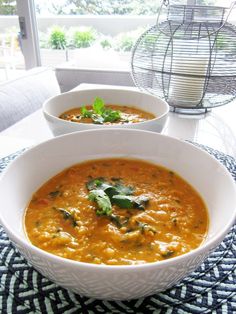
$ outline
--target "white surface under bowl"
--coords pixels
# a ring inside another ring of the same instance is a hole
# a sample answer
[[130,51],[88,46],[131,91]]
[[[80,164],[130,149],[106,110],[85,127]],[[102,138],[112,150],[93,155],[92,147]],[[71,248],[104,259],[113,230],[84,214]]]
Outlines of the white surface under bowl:
[[[115,89],[95,89],[72,91],[55,96],[47,100],[43,105],[43,110],[44,116],[52,132],[55,136],[78,131],[104,128],[108,129],[113,128],[127,128],[147,130],[157,132],[161,132],[165,124],[169,110],[169,106],[165,101],[160,99],[160,98],[143,92],[119,88]],[[123,124],[103,125],[97,124],[79,123],[67,121],[59,118],[60,114],[61,114],[68,110],[85,105],[88,105],[93,103],[96,96],[102,98],[106,104],[126,105],[127,106],[135,107],[153,114],[156,118],[142,122],[137,123]]]
[[[230,174],[225,167],[207,153],[188,143],[156,133],[138,130],[120,129],[111,129],[109,130],[95,130],[73,133],[52,139],[28,150],[10,164],[5,171],[0,180],[1,222],[8,235],[19,250],[38,271],[56,283],[77,293],[94,298],[116,300],[120,300],[143,297],[169,288],[198,267],[208,255],[223,239],[233,223],[236,215],[236,191],[235,184]],[[209,210],[210,225],[207,238],[201,246],[187,254],[159,262],[136,265],[113,266],[84,263],[62,258],[46,252],[34,246],[28,241],[23,228],[23,219],[25,208],[34,192],[47,180],[64,169],[74,164],[87,160],[107,157],[128,157],[137,158],[159,164],[176,172],[191,184],[200,194],[204,200]]]

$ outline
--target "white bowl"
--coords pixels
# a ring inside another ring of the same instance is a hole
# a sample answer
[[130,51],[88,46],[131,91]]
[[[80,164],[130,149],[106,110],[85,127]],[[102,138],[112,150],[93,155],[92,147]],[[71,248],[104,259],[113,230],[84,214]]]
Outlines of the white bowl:
[[[233,223],[236,215],[236,191],[235,184],[230,174],[225,167],[207,153],[191,144],[169,137],[152,132],[124,129],[112,129],[108,130],[95,130],[73,133],[52,139],[28,150],[10,164],[0,180],[1,222],[8,235],[19,250],[38,271],[56,283],[77,293],[94,298],[116,300],[137,298],[149,295],[169,288],[198,267],[208,255],[223,239]],[[113,266],[84,263],[62,258],[46,252],[34,246],[28,241],[23,229],[23,219],[25,208],[33,193],[47,180],[65,168],[86,160],[109,157],[127,157],[138,158],[156,163],[175,171],[188,181],[202,196],[209,210],[210,225],[206,241],[198,248],[184,255],[158,262],[136,265]]]
[[[124,89],[94,89],[74,91],[55,96],[47,100],[43,105],[43,110],[44,116],[52,132],[55,136],[78,131],[104,128],[108,129],[113,128],[127,128],[147,130],[157,132],[161,132],[165,124],[169,110],[168,104],[163,100],[155,96],[143,92]],[[131,106],[152,113],[157,118],[138,123],[105,125],[71,122],[58,118],[62,113],[70,109],[83,106],[84,105],[92,104],[96,97],[102,98],[106,104],[113,104]]]

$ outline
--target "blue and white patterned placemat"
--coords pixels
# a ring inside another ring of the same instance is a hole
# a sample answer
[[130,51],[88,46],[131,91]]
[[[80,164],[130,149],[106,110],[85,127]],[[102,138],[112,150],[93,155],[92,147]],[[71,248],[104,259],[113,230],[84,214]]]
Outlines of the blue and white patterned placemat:
[[[144,313],[167,314],[176,313],[180,314],[187,313],[236,313],[236,224],[222,243],[197,270],[177,285],[169,289],[164,292],[155,294],[149,297],[128,301],[104,301],[92,299],[80,296],[60,287],[41,275],[30,265],[26,261],[10,242],[2,227],[0,225],[0,313],[5,314],[15,313],[19,314],[34,313],[55,313],[59,314],[80,313],[133,313],[138,314]],[[201,146],[226,166],[236,181],[236,161],[231,157],[207,147]],[[14,159],[22,152],[22,151],[0,159],[0,172]]]

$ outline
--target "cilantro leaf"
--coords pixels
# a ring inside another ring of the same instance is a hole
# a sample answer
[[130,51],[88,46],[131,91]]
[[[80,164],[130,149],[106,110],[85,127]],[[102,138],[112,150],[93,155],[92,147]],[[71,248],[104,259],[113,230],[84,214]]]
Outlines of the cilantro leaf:
[[109,217],[110,221],[114,223],[118,228],[120,228],[128,224],[129,220],[129,217],[122,217],[118,215],[111,214]]
[[[103,177],[97,177],[99,178],[94,178],[87,182],[86,186],[89,191],[89,197],[88,195],[89,200],[96,202],[98,209],[96,212],[97,215],[101,215],[110,217],[111,221],[115,223],[118,226],[120,226],[121,222],[119,222],[119,218],[112,214],[112,205],[116,205],[121,208],[128,209],[137,209],[144,210],[147,203],[148,203],[149,199],[147,196],[143,195],[137,196],[133,196],[134,188],[131,186],[126,186],[122,184],[122,180],[116,178],[116,183],[110,183]],[[113,215],[113,217],[110,216]]]
[[133,208],[133,200],[131,196],[123,195],[114,195],[112,198],[112,203],[120,207],[120,208],[129,209]]
[[130,186],[126,186],[120,183],[118,183],[115,185],[116,191],[117,189],[117,194],[126,195],[132,195],[134,191],[134,187]]
[[144,195],[142,195],[134,197],[134,207],[141,210],[145,210],[145,206],[148,204],[149,200],[149,198],[148,197]]
[[77,226],[77,222],[73,214],[74,213],[71,213],[67,210],[63,208],[54,207],[52,208],[60,212],[61,213],[64,220],[69,220],[74,228],[75,227]]
[[104,190],[108,187],[106,186],[110,186],[108,182],[107,183],[104,177],[98,177],[93,179],[92,179],[87,182],[86,185],[86,186],[89,191],[95,189],[100,189]]
[[118,182],[114,185],[105,180],[105,178],[101,177],[97,177],[99,178],[92,179],[86,183],[86,186],[88,190],[99,189],[103,190],[109,197],[111,200],[112,202],[112,196],[120,194],[125,195],[132,195],[134,191],[134,187],[130,186],[126,186],[121,183],[121,179],[116,178],[116,182]]
[[146,223],[138,222],[137,223],[141,233],[144,234],[146,230],[147,231],[151,231],[154,235],[156,232],[156,230],[152,227]]
[[98,97],[96,97],[93,104],[93,109],[95,114],[102,115],[103,112],[105,108],[105,105],[103,99],[102,99]]
[[165,252],[161,253],[162,257],[164,258],[168,258],[172,256],[175,252],[172,250],[167,249]]
[[109,198],[107,194],[102,190],[91,190],[88,197],[89,199],[90,200],[96,202],[97,205],[99,209],[96,212],[97,215],[102,216],[100,215],[104,215],[108,216],[111,215],[112,210],[112,206]]
[[104,122],[113,122],[119,120],[121,116],[120,113],[120,111],[116,111],[111,109],[108,109],[104,110],[104,111],[102,115],[104,119]]
[[105,108],[105,104],[102,98],[96,97],[94,101],[92,106],[92,110],[88,110],[85,106],[82,106],[81,111],[81,116],[84,118],[91,118],[94,124],[102,124],[105,122],[113,122],[118,120],[122,117],[120,111],[113,110],[109,108]]
[[81,116],[84,118],[90,118],[92,115],[92,111],[87,109],[85,106],[82,106],[81,109]]
[[148,197],[143,195],[137,196],[119,195],[114,195],[112,198],[112,203],[115,204],[121,208],[124,208],[129,209],[134,208],[142,210],[144,210],[147,203],[148,203],[149,199]]
[[48,195],[52,198],[56,198],[56,197],[61,195],[61,191],[59,190],[54,190],[56,191],[51,191]]

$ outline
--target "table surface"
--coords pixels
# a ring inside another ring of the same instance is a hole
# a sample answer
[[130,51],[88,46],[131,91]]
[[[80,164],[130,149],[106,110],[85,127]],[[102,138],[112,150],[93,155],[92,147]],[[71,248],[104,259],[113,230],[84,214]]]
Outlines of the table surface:
[[[233,102],[224,106],[214,108],[208,113],[200,115],[186,115],[170,112],[164,129],[162,133],[171,136],[179,138],[179,139],[188,140],[209,146],[231,156],[236,157],[236,124],[235,120],[236,114],[236,102]],[[52,138],[53,136],[43,116],[41,109],[40,109],[0,133],[0,158],[22,148],[31,146],[46,140]],[[76,90],[81,89],[98,88],[102,87],[113,88],[118,88],[121,86],[113,86],[94,84],[81,84],[75,88]],[[124,87],[128,89],[130,87]]]

